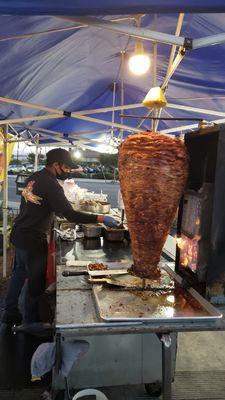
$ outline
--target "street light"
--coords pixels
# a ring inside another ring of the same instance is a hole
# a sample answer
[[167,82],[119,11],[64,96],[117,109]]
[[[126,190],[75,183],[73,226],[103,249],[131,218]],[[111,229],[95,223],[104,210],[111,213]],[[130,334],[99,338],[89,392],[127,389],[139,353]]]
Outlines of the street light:
[[81,151],[80,153],[79,149],[76,149],[74,152],[74,156],[77,160],[78,159],[81,157]]

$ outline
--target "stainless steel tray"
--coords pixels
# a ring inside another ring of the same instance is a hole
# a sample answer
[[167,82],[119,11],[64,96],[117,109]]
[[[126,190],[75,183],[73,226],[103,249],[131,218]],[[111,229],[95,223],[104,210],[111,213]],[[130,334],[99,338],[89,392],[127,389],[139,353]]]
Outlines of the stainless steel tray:
[[111,229],[105,226],[104,227],[104,236],[106,240],[111,241],[117,242],[118,241],[123,241],[125,237],[125,229]]
[[102,234],[102,225],[95,223],[97,224],[82,224],[82,229],[85,237],[90,238],[97,238],[101,236]]
[[190,321],[197,322],[209,320],[215,320],[221,318],[222,314],[218,311],[196,291],[192,288],[188,289],[184,289],[179,285],[182,281],[181,277],[174,272],[165,264],[162,268],[176,284],[180,290],[175,290],[168,293],[155,296],[151,291],[131,290],[113,290],[103,285],[94,285],[93,290],[99,313],[101,318],[106,321],[137,321],[146,320],[144,321],[177,322]]

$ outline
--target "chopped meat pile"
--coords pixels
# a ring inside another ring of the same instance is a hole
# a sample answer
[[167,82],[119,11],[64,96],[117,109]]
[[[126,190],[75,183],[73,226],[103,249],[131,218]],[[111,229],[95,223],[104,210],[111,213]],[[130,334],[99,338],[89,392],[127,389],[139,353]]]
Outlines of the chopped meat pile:
[[108,266],[102,263],[93,263],[88,265],[88,269],[92,271],[99,270],[107,270],[108,268]]
[[124,203],[131,240],[132,249],[134,264],[131,271],[136,275],[143,277],[154,279],[160,277],[160,272],[158,266],[162,249],[175,215],[182,194],[185,187],[188,171],[188,158],[185,146],[182,141],[151,132],[136,134],[131,135],[120,145],[119,152],[119,173],[122,195]]

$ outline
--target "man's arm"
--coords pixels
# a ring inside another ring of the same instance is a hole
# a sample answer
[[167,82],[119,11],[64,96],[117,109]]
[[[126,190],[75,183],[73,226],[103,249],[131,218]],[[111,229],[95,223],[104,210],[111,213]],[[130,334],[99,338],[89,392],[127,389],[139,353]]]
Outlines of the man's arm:
[[60,214],[64,216],[68,221],[78,223],[76,224],[83,223],[103,223],[110,227],[115,227],[119,224],[115,219],[109,216],[91,214],[89,213],[75,211],[72,207],[70,203],[67,199],[64,193],[63,188],[59,185],[57,181],[53,184],[53,188],[52,185],[46,189],[47,199],[52,209],[56,214]]
[[99,222],[97,216],[97,215],[81,212],[75,211],[66,197],[64,193],[63,188],[59,185],[57,181],[56,181],[46,189],[46,197],[49,204],[53,211],[57,214],[63,215],[68,221],[78,223],[76,224],[83,223],[92,223]]

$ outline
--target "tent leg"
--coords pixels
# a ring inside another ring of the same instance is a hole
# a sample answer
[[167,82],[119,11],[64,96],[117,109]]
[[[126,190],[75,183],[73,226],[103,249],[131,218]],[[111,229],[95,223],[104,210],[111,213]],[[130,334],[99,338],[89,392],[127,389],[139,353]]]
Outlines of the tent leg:
[[35,155],[34,166],[34,170],[36,173],[38,166],[38,159],[39,143],[39,137],[36,142],[36,148]]
[[6,124],[3,128],[4,144],[4,171],[3,192],[3,277],[5,278],[7,275],[7,234],[8,214],[8,158],[8,141],[7,143],[8,138],[7,135],[8,127]]

